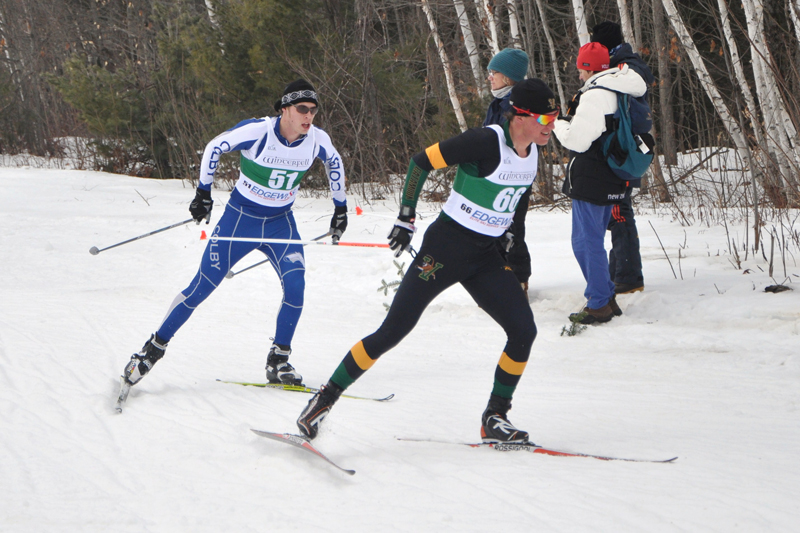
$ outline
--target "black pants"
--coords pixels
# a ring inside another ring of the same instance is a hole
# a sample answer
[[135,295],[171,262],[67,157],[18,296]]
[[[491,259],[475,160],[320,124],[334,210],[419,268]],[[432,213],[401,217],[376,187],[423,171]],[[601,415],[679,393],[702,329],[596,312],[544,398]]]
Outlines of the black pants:
[[354,346],[334,373],[332,381],[342,388],[346,388],[359,377],[383,354],[398,344],[416,325],[427,306],[442,292],[457,283],[461,283],[479,306],[505,330],[507,341],[495,372],[493,393],[506,398],[511,398],[526,364],[537,332],[532,311],[518,281],[497,251],[495,238],[485,236],[464,228],[452,220],[439,218],[427,230],[420,250],[408,269],[396,294],[386,318],[380,328]]
[[612,248],[609,252],[609,271],[612,281],[619,284],[638,284],[643,283],[643,276],[638,233],[634,216],[631,197],[632,188],[628,188],[625,196],[621,203],[614,205],[608,228],[611,232]]

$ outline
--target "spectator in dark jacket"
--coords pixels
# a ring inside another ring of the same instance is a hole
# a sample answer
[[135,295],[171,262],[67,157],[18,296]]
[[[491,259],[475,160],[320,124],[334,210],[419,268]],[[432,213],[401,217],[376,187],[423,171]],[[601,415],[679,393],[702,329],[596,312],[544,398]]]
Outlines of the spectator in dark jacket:
[[529,59],[527,54],[522,50],[511,48],[507,48],[502,50],[491,59],[488,68],[488,80],[494,97],[489,107],[483,124],[483,128],[493,124],[502,125],[507,120],[502,116],[512,108],[509,102],[511,90],[515,84],[526,77]]
[[[505,48],[493,57],[488,66],[489,73],[488,78],[494,98],[490,104],[483,124],[483,128],[494,124],[502,126],[506,121],[505,115],[511,108],[509,101],[510,94],[512,87],[526,76],[528,65],[528,55],[522,50],[511,48]],[[528,289],[528,283],[531,273],[531,259],[525,239],[525,221],[531,194],[530,187],[520,198],[514,217],[514,221],[509,231],[513,236],[513,245],[509,251],[502,250],[503,255],[526,293]],[[499,244],[503,247],[504,243]]]
[[[614,283],[616,294],[622,294],[640,291],[644,288],[638,233],[632,207],[632,189],[640,187],[641,180],[634,180],[626,191],[625,198],[618,204],[614,206],[608,228],[611,232],[612,248],[609,252],[609,268],[611,279]],[[620,25],[607,21],[595,26],[592,31],[592,41],[600,43],[610,50],[610,68],[625,64],[642,77],[649,89],[656,81],[651,71],[638,54],[634,53],[630,44],[625,44]]]

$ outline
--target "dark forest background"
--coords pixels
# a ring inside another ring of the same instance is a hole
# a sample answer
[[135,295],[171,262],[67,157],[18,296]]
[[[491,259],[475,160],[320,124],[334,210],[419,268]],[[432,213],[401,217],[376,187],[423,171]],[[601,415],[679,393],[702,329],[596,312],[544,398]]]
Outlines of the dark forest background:
[[[492,54],[492,34],[486,22],[486,8],[496,20],[497,47],[520,46],[532,57],[528,75],[543,78],[555,89],[559,83],[568,97],[580,87],[574,64],[581,39],[576,28],[575,1],[507,0],[291,0],[0,0],[0,152],[60,157],[80,137],[79,154],[87,168],[140,176],[195,180],[201,152],[209,139],[243,119],[274,114],[272,107],[286,83],[301,76],[311,81],[321,95],[321,111],[315,123],[329,132],[343,156],[350,186],[373,198],[392,192],[414,152],[460,131],[445,74],[447,68],[468,127],[481,125],[490,96],[473,70],[456,9],[461,5],[474,35],[482,77]],[[800,52],[793,0],[757,3],[763,13],[763,45],[749,26],[745,3],[704,0],[676,2],[678,14],[689,33],[689,41],[677,33],[661,0],[585,1],[583,6],[587,28],[605,20],[620,22],[621,6],[631,21],[637,48],[659,81],[650,91],[659,150],[664,164],[654,166],[648,184],[658,201],[669,201],[681,176],[676,169],[677,154],[705,147],[738,147],[687,53],[692,47],[702,58],[712,81],[752,152],[746,160],[758,185],[748,201],[778,207],[798,207],[796,131],[800,90]],[[765,110],[762,92],[756,109],[748,105],[742,89],[758,86],[752,56],[769,49],[767,82],[778,94],[783,131],[770,133],[777,116]],[[537,203],[558,201],[558,176],[566,155],[554,140],[543,153]],[[736,75],[730,39],[725,39],[723,5],[746,79]],[[233,158],[219,175],[229,181],[236,177]],[[319,168],[306,186],[325,187]],[[436,30],[424,10],[429,7]]]

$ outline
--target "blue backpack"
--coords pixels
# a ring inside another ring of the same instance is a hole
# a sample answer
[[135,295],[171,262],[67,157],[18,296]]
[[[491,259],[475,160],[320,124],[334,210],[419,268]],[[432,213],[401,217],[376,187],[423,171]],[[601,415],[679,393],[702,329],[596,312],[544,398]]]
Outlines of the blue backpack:
[[619,92],[603,87],[596,87],[617,93],[618,110],[614,113],[613,127],[604,134],[605,138],[602,143],[602,153],[613,172],[621,179],[625,181],[639,180],[645,173],[652,162],[654,156],[653,151],[655,143],[649,132],[652,127],[652,117],[650,107],[645,97],[632,97],[628,94]]

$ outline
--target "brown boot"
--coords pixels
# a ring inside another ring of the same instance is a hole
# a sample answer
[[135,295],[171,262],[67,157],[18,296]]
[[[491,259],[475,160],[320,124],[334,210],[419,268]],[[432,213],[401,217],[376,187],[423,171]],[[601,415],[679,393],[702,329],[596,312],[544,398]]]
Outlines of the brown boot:
[[644,286],[643,282],[638,282],[636,283],[615,283],[615,290],[616,294],[628,294],[642,291],[644,290]]
[[609,300],[608,304],[611,309],[614,316],[621,316],[623,313],[616,301],[616,295],[615,295]]
[[610,305],[607,304],[599,309],[592,309],[585,306],[581,312],[570,314],[569,318],[571,322],[589,325],[590,324],[596,324],[608,322],[615,316]]

